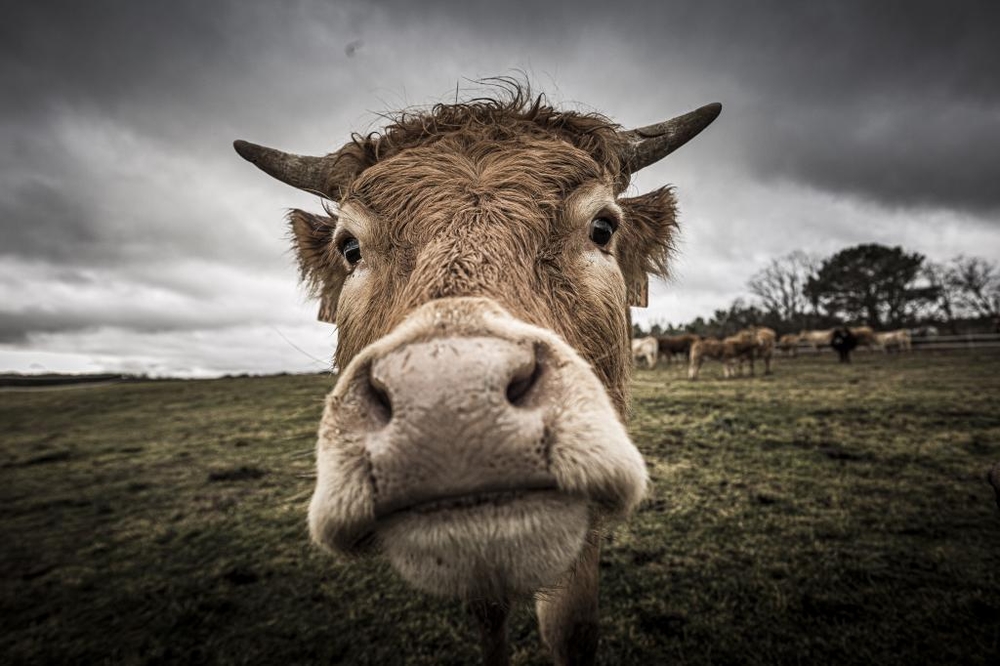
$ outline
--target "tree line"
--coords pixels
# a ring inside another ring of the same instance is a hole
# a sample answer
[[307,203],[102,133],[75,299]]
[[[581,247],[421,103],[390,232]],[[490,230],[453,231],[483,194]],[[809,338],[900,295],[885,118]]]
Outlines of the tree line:
[[699,317],[689,323],[676,326],[653,324],[648,332],[637,325],[632,326],[634,335],[669,334],[685,331],[706,335],[726,336],[748,326],[763,325],[775,329],[778,334],[843,325],[868,325],[877,330],[935,327],[943,333],[957,334],[968,331],[1000,331],[1000,270],[996,264],[978,257],[958,256],[945,263],[930,262],[924,255],[878,244],[862,244],[841,250],[824,259],[798,250],[773,260],[749,279],[746,285],[749,296],[736,298],[728,308],[716,310],[709,319]]

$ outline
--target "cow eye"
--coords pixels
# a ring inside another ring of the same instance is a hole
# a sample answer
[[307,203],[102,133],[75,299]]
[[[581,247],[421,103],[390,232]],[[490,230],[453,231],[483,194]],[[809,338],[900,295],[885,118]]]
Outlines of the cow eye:
[[590,227],[590,239],[599,246],[604,246],[609,243],[617,227],[611,219],[600,217],[593,220]]
[[340,249],[341,253],[351,266],[352,265],[357,264],[362,258],[359,241],[355,238],[349,236],[341,245]]

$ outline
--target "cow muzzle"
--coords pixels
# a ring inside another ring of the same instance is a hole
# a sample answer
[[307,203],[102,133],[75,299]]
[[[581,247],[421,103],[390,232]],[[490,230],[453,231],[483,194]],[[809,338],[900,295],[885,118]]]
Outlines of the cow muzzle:
[[310,507],[310,529],[315,541],[337,551],[358,552],[379,544],[402,575],[418,588],[461,597],[492,597],[529,592],[553,583],[572,565],[597,517],[626,515],[641,499],[646,485],[646,468],[603,388],[588,364],[554,333],[513,318],[491,300],[471,298],[437,300],[423,306],[386,337],[362,351],[343,372],[327,401],[320,429],[317,458],[317,485]]

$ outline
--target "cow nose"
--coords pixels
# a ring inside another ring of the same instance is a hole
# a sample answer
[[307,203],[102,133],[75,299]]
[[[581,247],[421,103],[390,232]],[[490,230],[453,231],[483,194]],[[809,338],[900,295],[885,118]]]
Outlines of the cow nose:
[[530,341],[518,342],[485,337],[452,337],[411,342],[372,360],[351,385],[354,398],[368,413],[368,418],[356,421],[356,435],[364,442],[374,491],[376,517],[424,505],[483,499],[497,494],[556,487],[549,467],[545,418],[555,400],[546,375],[544,345]]
[[[537,383],[541,370],[533,348],[530,352],[530,356],[526,355],[523,348],[518,347],[501,350],[493,349],[492,365],[489,380],[497,379],[502,382],[504,376],[509,375],[504,393],[508,402],[515,406],[525,406],[533,389]],[[378,363],[379,372],[377,374],[373,363],[365,369],[357,387],[358,396],[366,403],[366,410],[373,422],[379,426],[384,426],[391,420],[393,408],[389,389],[386,384],[386,380],[393,381],[395,385],[393,391],[403,399],[410,398],[410,384],[420,379],[412,375],[401,378],[386,376],[387,365],[392,365],[392,354]],[[419,354],[421,350],[407,350],[403,364],[407,366],[415,351]],[[504,358],[502,351],[509,352]],[[417,369],[407,370],[407,374]],[[440,375],[449,375],[447,371]],[[389,369],[389,375],[394,373]]]

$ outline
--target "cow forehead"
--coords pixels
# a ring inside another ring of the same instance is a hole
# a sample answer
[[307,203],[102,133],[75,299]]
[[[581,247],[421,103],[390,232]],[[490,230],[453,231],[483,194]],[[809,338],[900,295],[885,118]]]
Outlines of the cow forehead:
[[383,218],[425,213],[443,207],[516,204],[521,201],[539,210],[559,208],[568,194],[585,184],[599,182],[611,186],[613,177],[603,170],[589,154],[562,140],[536,140],[514,141],[481,141],[470,144],[445,140],[426,146],[412,148],[379,162],[365,170],[349,187],[342,201],[362,206]]

